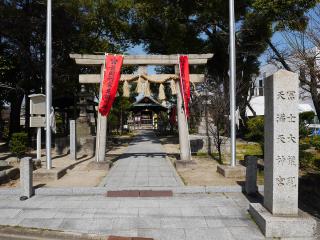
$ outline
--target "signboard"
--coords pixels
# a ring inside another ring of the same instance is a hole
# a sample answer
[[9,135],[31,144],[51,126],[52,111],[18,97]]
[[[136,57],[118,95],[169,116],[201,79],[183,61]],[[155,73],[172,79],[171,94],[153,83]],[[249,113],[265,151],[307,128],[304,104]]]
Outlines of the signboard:
[[46,99],[45,95],[41,94],[31,94],[33,95],[29,95],[30,101],[30,115],[45,115],[46,111]]
[[43,127],[45,127],[45,117],[41,116],[31,116],[30,119],[30,127],[38,128]]

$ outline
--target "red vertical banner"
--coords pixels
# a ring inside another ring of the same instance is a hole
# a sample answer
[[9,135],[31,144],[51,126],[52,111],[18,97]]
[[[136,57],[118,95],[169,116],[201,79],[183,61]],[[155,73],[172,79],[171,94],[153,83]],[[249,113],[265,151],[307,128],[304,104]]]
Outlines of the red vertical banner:
[[105,61],[105,67],[104,76],[101,95],[102,95],[99,105],[99,112],[104,116],[108,116],[112,107],[118,88],[121,73],[121,69],[123,61],[123,56],[119,56],[107,55]]
[[189,69],[188,56],[180,56],[179,59],[180,80],[180,88],[183,100],[185,113],[187,118],[189,118],[190,113],[189,111],[190,91],[190,82]]

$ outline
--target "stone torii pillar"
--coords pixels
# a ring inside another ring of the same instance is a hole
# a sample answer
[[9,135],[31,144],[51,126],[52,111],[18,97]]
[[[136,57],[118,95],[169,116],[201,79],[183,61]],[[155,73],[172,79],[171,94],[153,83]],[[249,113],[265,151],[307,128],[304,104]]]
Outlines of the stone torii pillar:
[[[183,107],[183,100],[180,88],[180,82],[176,80],[175,85],[176,83],[177,97],[177,117],[179,137],[180,153],[180,158],[181,159],[176,162],[176,167],[182,166],[187,164],[191,162],[191,153],[189,137],[189,131],[188,124],[184,108]],[[180,74],[179,65],[175,65],[175,74],[178,75]]]
[[[96,162],[101,162],[105,161],[106,149],[106,142],[107,134],[106,136],[107,128],[107,118],[106,116],[102,116],[98,110],[97,128],[96,137],[96,153],[95,158]],[[102,83],[104,75],[104,65],[101,65],[100,82],[99,96],[99,100],[101,99],[102,95]]]

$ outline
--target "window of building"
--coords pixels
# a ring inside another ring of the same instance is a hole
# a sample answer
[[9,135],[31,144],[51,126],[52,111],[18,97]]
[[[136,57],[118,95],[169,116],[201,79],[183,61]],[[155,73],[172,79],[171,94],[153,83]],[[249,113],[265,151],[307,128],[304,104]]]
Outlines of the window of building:
[[266,73],[263,73],[263,78],[261,79],[259,79],[258,84],[258,96],[264,96],[264,84],[266,77]]

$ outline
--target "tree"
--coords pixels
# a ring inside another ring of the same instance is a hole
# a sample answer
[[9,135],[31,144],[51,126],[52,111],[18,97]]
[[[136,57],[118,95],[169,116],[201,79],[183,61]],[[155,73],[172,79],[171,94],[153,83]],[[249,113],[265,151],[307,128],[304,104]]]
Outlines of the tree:
[[222,87],[216,87],[209,82],[211,81],[207,81],[202,85],[203,93],[198,95],[194,100],[194,104],[200,105],[199,108],[204,110],[204,113],[199,113],[199,115],[205,118],[206,128],[206,134],[208,137],[208,151],[211,155],[211,138],[218,155],[218,160],[221,164],[223,162],[222,155],[222,147],[225,143],[227,138],[228,132],[229,124],[227,120],[228,116],[228,101],[224,100],[225,95],[224,95]]
[[[88,68],[76,66],[74,62],[68,57],[71,52],[83,53],[106,52],[123,52],[127,46],[125,36],[128,13],[127,9],[124,9],[126,1],[86,1],[76,0],[66,1],[58,0],[53,2],[53,100],[55,104],[55,98],[70,96],[74,97],[74,103],[76,103],[77,93],[80,88],[78,81],[79,72],[89,72]],[[8,84],[16,90],[9,93],[6,100],[11,103],[10,133],[19,131],[20,121],[20,109],[23,96],[28,103],[28,94],[34,92],[38,93],[45,88],[45,47],[46,13],[46,0],[9,0],[0,2],[0,55],[13,64],[13,71],[6,72],[4,77],[1,71],[1,82]],[[26,125],[27,131],[29,126],[29,105],[26,103]]]
[[[309,18],[305,14],[308,10],[314,8],[318,2],[317,0],[310,0],[279,1],[257,0],[254,2],[255,14],[261,18],[267,24],[272,25],[272,33],[275,33],[276,31],[295,30],[301,30],[305,29],[308,23]],[[282,54],[272,42],[269,37],[266,41],[268,45],[275,55],[277,59],[283,66],[286,70],[291,71],[291,69],[284,59]]]
[[215,147],[217,149],[219,162],[221,163],[223,162],[222,155],[222,147],[226,140],[226,136],[228,136],[228,124],[229,126],[227,119],[228,113],[228,109],[229,109],[225,102],[223,98],[224,96],[221,90],[217,89],[212,92],[212,96],[211,94],[208,99],[209,103],[208,112],[208,129],[211,136],[212,136]]
[[3,105],[6,103],[10,103],[12,107],[10,114],[10,119],[19,119],[19,121],[12,121],[9,127],[9,135],[10,137],[12,132],[20,130],[20,114],[21,104],[23,99],[24,93],[23,89],[19,85],[15,85],[15,82],[17,82],[19,76],[16,75],[16,59],[11,55],[6,53],[3,49],[5,48],[5,44],[0,44],[1,48],[0,49],[1,53],[0,60],[0,77],[1,83],[0,90],[1,88],[0,95],[0,109],[2,110]]
[[120,96],[115,98],[115,100],[109,116],[108,117],[108,131],[113,131],[111,130],[116,129],[117,133],[120,130],[121,135],[123,132],[123,126],[125,122],[124,120],[128,118],[127,117],[129,113],[128,111],[131,105],[131,101],[128,98]]
[[320,66],[319,62],[320,44],[320,5],[318,5],[311,13],[307,15],[310,20],[309,25],[305,28],[300,31],[287,31],[282,34],[287,44],[287,48],[285,50],[286,54],[282,56],[282,60],[274,58],[281,63],[284,62],[288,66],[287,70],[295,71],[299,73],[300,85],[304,91],[308,93],[311,97],[318,117],[320,116],[320,96],[319,92],[320,88]]
[[[187,53],[206,53],[211,52],[215,55],[208,64],[208,74],[211,80],[224,87],[224,98],[227,99],[229,84],[229,56],[228,52],[229,40],[228,0],[216,0],[206,1],[202,0],[192,1],[188,0],[178,1],[145,1],[137,0],[133,6],[134,10],[132,25],[132,38],[134,42],[144,44],[147,51],[151,53],[164,54]],[[317,0],[293,0],[279,1],[257,0],[241,0],[235,2],[237,27],[236,39],[237,51],[237,84],[236,88],[237,102],[240,109],[241,117],[245,120],[245,112],[254,75],[258,74],[260,64],[258,58],[267,48],[273,33],[286,27],[295,28],[308,21],[304,16],[305,11],[313,7]],[[201,67],[192,71],[204,71]]]

